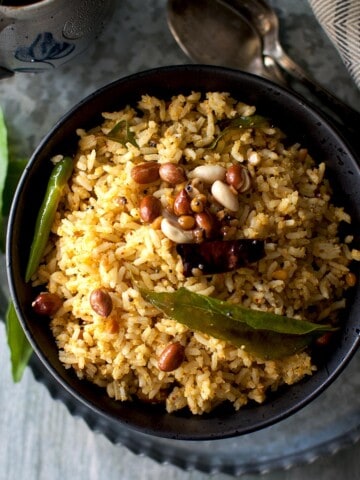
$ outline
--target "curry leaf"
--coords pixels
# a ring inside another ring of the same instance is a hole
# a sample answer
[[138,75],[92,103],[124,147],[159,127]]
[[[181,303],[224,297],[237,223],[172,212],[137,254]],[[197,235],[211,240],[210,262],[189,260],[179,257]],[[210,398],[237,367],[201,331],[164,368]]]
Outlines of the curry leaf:
[[13,303],[10,301],[6,316],[6,323],[7,339],[10,350],[11,363],[12,371],[12,375],[14,382],[18,382],[21,380],[24,370],[28,363],[33,350],[27,339],[18,319]]
[[9,214],[10,208],[14,195],[17,186],[20,178],[23,172],[28,161],[28,158],[14,159],[9,159],[8,169],[4,188],[3,195],[2,215],[6,216]]
[[268,120],[264,117],[260,115],[253,115],[251,116],[244,116],[236,117],[230,121],[226,127],[222,130],[218,136],[209,147],[211,149],[215,149],[220,139],[224,137],[228,133],[235,129],[256,128],[265,127],[269,125]]
[[189,291],[185,288],[181,288],[175,292],[152,292],[145,290],[141,290],[142,297],[171,318],[185,325],[193,330],[197,330],[219,339],[225,340],[238,347],[243,348],[254,354],[266,359],[274,359],[293,354],[306,348],[316,337],[321,335],[325,332],[335,330],[331,325],[318,324],[302,320],[295,319],[267,312],[250,309]]
[[[108,138],[125,146],[128,142],[132,144],[133,146],[138,147],[137,142],[136,142],[134,133],[130,131],[130,129],[129,124],[127,120],[122,120],[118,122],[106,136]],[[125,126],[125,135],[120,135],[121,131]]]
[[9,151],[8,146],[7,131],[6,126],[2,112],[0,111],[0,247],[1,251],[5,251],[5,230],[6,226],[5,217],[7,217],[17,184],[27,162],[27,159],[13,159]]
[[[5,248],[5,218],[9,212],[12,199],[19,179],[26,164],[27,160],[13,160],[9,161],[9,156],[7,130],[2,110],[0,108],[0,247],[3,252]],[[24,370],[32,353],[32,349],[26,337],[17,317],[15,309],[11,301],[8,306],[6,317],[6,329],[8,345],[9,345],[13,380],[16,382],[20,381]]]

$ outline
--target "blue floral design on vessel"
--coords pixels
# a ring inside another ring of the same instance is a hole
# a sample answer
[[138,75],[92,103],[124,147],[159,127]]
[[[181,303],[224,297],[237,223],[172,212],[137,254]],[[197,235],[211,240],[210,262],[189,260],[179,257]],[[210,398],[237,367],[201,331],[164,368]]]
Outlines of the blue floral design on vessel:
[[[49,32],[45,32],[37,35],[34,41],[28,46],[21,46],[16,49],[15,54],[16,59],[23,62],[42,63],[50,65],[55,69],[55,65],[50,61],[63,58],[71,54],[75,50],[75,45],[67,42],[60,42],[54,39],[53,34]],[[42,70],[45,68],[40,68],[34,67],[28,68],[17,68],[16,71],[31,71]]]

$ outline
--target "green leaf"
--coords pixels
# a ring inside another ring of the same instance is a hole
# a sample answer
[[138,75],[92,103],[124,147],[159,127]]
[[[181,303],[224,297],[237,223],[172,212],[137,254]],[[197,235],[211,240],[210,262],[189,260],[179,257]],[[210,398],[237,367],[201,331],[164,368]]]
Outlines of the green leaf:
[[[129,124],[127,120],[122,120],[118,122],[106,136],[109,139],[122,144],[122,145],[126,145],[126,143],[130,143],[134,146],[138,148],[138,145],[135,139],[135,137],[134,133],[130,131],[130,129]],[[125,135],[121,135],[121,131],[125,126]]]
[[4,116],[2,111],[0,108],[0,213],[2,210],[2,199],[5,182],[8,166],[8,154],[7,133],[7,129],[5,123]]
[[253,115],[251,116],[243,116],[237,117],[231,120],[226,127],[222,130],[218,136],[209,147],[211,149],[215,149],[220,139],[227,135],[230,132],[236,129],[255,128],[265,127],[269,124],[268,120],[264,117],[260,115]]
[[12,375],[14,382],[19,382],[28,363],[33,351],[32,348],[27,339],[18,319],[13,303],[11,301],[8,306],[6,317],[6,323],[7,339],[10,350],[12,373]]
[[10,160],[8,165],[8,169],[3,193],[2,202],[2,212],[0,212],[0,249],[3,253],[5,250],[6,226],[6,218],[9,213],[12,201],[18,182],[27,162],[27,159],[23,159],[19,160]]
[[5,182],[8,168],[9,156],[8,151],[7,134],[7,130],[2,110],[0,108],[0,249],[4,252],[4,238],[3,219],[2,215],[3,205],[3,194],[5,186]]
[[[12,199],[19,179],[28,160],[17,160],[9,161],[9,156],[7,132],[6,126],[2,110],[0,108],[0,250],[5,251],[5,223],[4,218],[8,215]],[[15,309],[11,301],[8,306],[6,317],[6,325],[7,339],[10,351],[10,355],[12,368],[12,375],[15,382],[20,381],[24,370],[32,353],[32,349],[26,337],[17,317]]]
[[303,320],[295,319],[267,312],[249,309],[210,297],[194,293],[185,288],[181,288],[173,293],[163,292],[159,293],[141,290],[142,297],[168,316],[192,329],[197,330],[219,339],[225,340],[238,347],[243,348],[254,354],[266,359],[277,359],[304,350],[316,337],[335,329],[330,325],[317,324]]
[[4,188],[3,197],[3,203],[2,214],[6,217],[9,213],[14,194],[20,178],[23,172],[28,161],[28,158],[14,159],[10,159]]

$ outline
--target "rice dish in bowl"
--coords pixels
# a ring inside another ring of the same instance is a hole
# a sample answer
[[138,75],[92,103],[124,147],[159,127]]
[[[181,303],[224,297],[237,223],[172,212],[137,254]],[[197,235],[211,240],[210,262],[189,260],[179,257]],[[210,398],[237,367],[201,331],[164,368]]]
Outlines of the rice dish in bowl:
[[[122,442],[128,427],[147,434],[183,440],[220,439],[261,429],[289,416],[320,394],[341,372],[357,348],[359,296],[357,274],[360,174],[354,153],[332,126],[298,97],[258,77],[218,67],[178,66],[155,69],[118,80],[89,96],[61,119],[38,146],[19,184],[10,215],[7,243],[7,263],[10,289],[18,317],[44,369],[43,380],[51,392],[91,426],[112,440]],[[44,255],[30,282],[25,280],[36,221],[52,171],[70,162],[74,170],[62,196]],[[48,290],[58,298],[58,312],[42,318],[37,311],[38,296]],[[177,204],[183,198],[201,202],[183,213]],[[150,175],[150,183],[143,183],[144,165]]]
[[[317,370],[309,349],[303,346],[279,352],[277,343],[267,350],[248,344],[240,345],[208,334],[206,313],[203,316],[204,330],[194,330],[166,315],[143,297],[142,290],[173,293],[182,288],[251,309],[270,312],[286,317],[338,326],[337,312],[345,307],[344,291],[357,282],[349,267],[351,260],[360,260],[360,252],[350,247],[354,237],[339,238],[339,222],[352,223],[349,214],[332,203],[330,187],[325,177],[325,163],[316,164],[304,146],[289,143],[281,130],[255,112],[255,108],[221,92],[193,93],[187,96],[180,94],[168,101],[144,94],[137,104],[115,112],[103,112],[104,123],[88,131],[77,130],[80,138],[71,179],[64,191],[43,261],[32,280],[33,286],[46,290],[61,299],[61,306],[51,318],[51,329],[58,347],[60,360],[66,368],[73,368],[78,376],[105,388],[109,396],[119,401],[138,399],[148,402],[163,403],[168,413],[188,407],[192,414],[203,414],[227,400],[237,410],[251,401],[264,403],[268,391],[276,391],[280,385],[292,385]],[[179,253],[179,244],[190,249],[215,243],[215,250],[241,239],[264,242],[261,258],[251,259],[239,268],[210,265],[210,273],[202,271],[199,262],[185,272],[186,263]],[[328,341],[329,332],[319,336],[318,345]],[[233,172],[239,177],[236,185],[231,181]],[[223,187],[219,196],[214,185]],[[175,365],[167,365],[175,355]]]

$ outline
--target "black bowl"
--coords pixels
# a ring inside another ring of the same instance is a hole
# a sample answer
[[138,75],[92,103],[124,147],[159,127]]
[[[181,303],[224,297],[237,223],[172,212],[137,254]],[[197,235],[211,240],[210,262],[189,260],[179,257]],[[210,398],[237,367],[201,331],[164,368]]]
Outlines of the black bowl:
[[218,439],[248,433],[266,427],[292,414],[307,404],[329,386],[346,365],[356,350],[359,343],[360,324],[358,319],[360,308],[360,292],[358,287],[354,290],[347,309],[343,314],[345,325],[338,335],[331,349],[323,351],[318,361],[318,371],[311,377],[288,388],[283,388],[271,395],[263,405],[252,404],[235,413],[231,407],[222,406],[203,416],[193,416],[185,411],[169,414],[159,407],[135,402],[116,402],[108,397],[105,391],[85,381],[80,381],[71,370],[65,370],[58,358],[58,353],[47,323],[38,321],[31,308],[34,293],[30,285],[24,282],[24,274],[37,213],[43,197],[50,171],[49,158],[56,153],[73,154],[77,144],[76,129],[94,126],[101,122],[101,111],[112,111],[137,102],[141,95],[145,93],[167,98],[175,94],[197,91],[228,91],[237,99],[256,105],[259,113],[270,118],[292,138],[307,148],[316,160],[326,161],[329,175],[334,179],[333,185],[342,204],[346,205],[353,218],[353,232],[359,231],[360,209],[360,174],[357,160],[347,142],[325,117],[298,96],[262,78],[237,71],[222,68],[190,65],[160,68],[136,74],[119,80],[99,90],[81,102],[59,121],[44,139],[34,153],[20,181],[13,203],[9,221],[7,244],[7,264],[10,289],[17,313],[28,338],[52,381],[52,388],[66,404],[70,397],[72,408],[97,429],[116,438],[115,432],[127,427],[152,435],[184,440]]

